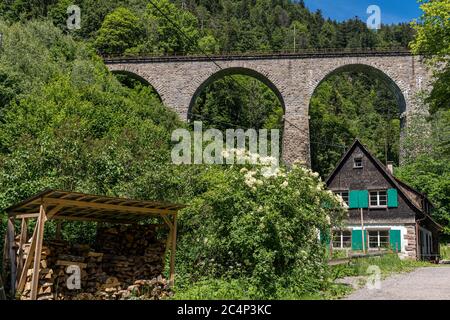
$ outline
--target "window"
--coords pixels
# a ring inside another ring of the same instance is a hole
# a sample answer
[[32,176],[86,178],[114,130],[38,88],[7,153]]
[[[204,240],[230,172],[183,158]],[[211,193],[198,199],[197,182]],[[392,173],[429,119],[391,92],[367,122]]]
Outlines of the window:
[[363,168],[363,163],[362,158],[358,157],[356,158],[354,158],[354,168]]
[[349,202],[349,191],[335,191],[336,196],[337,195],[340,195],[348,206]]
[[369,249],[388,248],[389,248],[389,230],[384,230],[370,231],[369,229],[368,233],[369,241]]
[[387,207],[387,191],[385,190],[381,191],[370,191],[370,207]]
[[343,231],[333,231],[333,240],[332,242],[333,248],[341,249],[350,248],[352,247],[351,235],[351,231],[347,231],[345,230]]

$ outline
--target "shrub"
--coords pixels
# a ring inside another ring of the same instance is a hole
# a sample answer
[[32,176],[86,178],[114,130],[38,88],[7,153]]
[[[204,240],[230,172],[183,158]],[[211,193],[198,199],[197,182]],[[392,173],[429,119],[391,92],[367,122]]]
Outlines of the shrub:
[[325,247],[321,243],[318,236],[318,230],[329,230],[331,222],[336,223],[343,217],[345,211],[339,200],[330,191],[324,191],[324,186],[317,174],[296,165],[288,172],[283,169],[273,169],[262,166],[232,166],[228,167],[211,167],[201,176],[207,186],[205,192],[193,199],[190,206],[180,213],[180,236],[177,265],[181,279],[181,287],[204,278],[229,279],[245,279],[253,289],[248,291],[252,298],[275,298],[285,291],[290,291],[297,295],[320,290],[325,284],[327,280]]

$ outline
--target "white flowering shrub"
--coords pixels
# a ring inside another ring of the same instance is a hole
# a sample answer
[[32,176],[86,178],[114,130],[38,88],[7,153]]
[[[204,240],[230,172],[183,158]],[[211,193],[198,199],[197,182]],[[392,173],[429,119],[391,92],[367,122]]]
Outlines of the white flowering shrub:
[[[271,163],[270,159],[260,159],[260,165],[228,166],[211,166],[202,177],[205,192],[194,199],[189,206],[180,213],[180,224],[177,272],[187,281],[192,282],[206,278],[222,279],[245,278],[251,283],[253,293],[252,298],[276,298],[282,290],[289,290],[298,294],[319,290],[326,280],[325,275],[326,263],[325,246],[319,241],[318,230],[329,230],[332,224],[338,224],[347,210],[341,205],[343,201],[330,192],[324,190],[325,186],[317,174],[298,165],[294,165],[290,170],[265,165],[261,163]],[[258,155],[246,155],[253,158]]]

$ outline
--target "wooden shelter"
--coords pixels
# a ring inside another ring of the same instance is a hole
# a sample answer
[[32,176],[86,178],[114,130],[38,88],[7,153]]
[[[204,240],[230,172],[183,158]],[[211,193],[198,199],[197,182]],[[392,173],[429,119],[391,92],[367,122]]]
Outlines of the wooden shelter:
[[[161,217],[169,228],[169,232],[166,243],[166,251],[171,248],[170,263],[170,283],[173,287],[174,280],[177,222],[177,212],[185,206],[159,202],[134,200],[54,190],[46,190],[7,209],[8,216],[7,237],[5,245],[4,259],[8,259],[10,263],[10,286],[12,294],[21,293],[24,288],[28,271],[32,266],[33,272],[31,287],[31,299],[35,301],[37,297],[39,272],[45,225],[48,220],[58,220],[56,237],[61,238],[61,221],[84,221],[120,224],[134,224],[152,217]],[[33,234],[31,236],[30,250],[24,263],[22,245],[30,241],[30,238],[27,233],[29,219],[37,219]],[[17,220],[21,220],[19,252],[14,249],[16,235],[14,226]]]

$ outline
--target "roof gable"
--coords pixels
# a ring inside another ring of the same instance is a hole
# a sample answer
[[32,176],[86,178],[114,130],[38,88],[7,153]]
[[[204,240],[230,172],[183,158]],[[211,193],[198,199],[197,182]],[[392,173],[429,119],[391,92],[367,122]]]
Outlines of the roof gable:
[[384,178],[384,179],[398,190],[399,194],[405,201],[408,206],[414,211],[427,217],[435,224],[441,228],[422,208],[422,199],[426,199],[425,195],[422,194],[398,179],[394,177],[380,161],[372,155],[370,151],[369,151],[357,138],[338,163],[335,169],[331,173],[325,181],[328,187],[336,175],[349,160],[351,162],[352,156],[358,148],[376,168]]
[[[344,155],[341,159],[336,167],[326,180],[327,185],[330,185],[331,182],[336,175],[348,161],[351,161],[353,155],[358,151],[355,150],[360,150],[375,167],[380,173],[386,181],[398,190],[401,195],[412,209],[417,212],[423,212],[419,201],[415,201],[409,196],[409,192],[405,192],[403,185],[407,185],[402,182],[400,186],[399,180],[394,177],[378,159],[374,157],[370,151],[358,140],[355,141],[350,148]],[[411,188],[408,186],[409,190]]]

